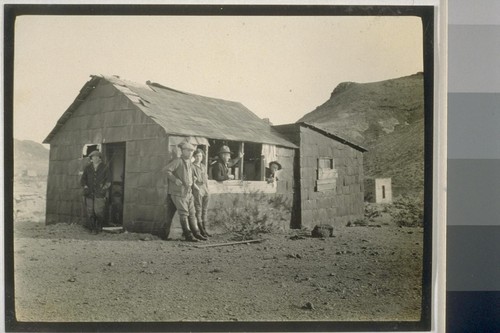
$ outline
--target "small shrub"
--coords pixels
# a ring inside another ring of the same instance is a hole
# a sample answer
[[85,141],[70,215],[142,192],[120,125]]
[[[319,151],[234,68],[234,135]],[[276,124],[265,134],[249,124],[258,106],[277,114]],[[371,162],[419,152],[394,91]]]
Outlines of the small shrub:
[[368,221],[365,219],[357,219],[351,223],[355,226],[366,226],[368,225]]
[[227,232],[234,233],[234,240],[247,240],[255,238],[258,234],[267,233],[279,230],[283,223],[289,223],[290,219],[291,209],[289,202],[281,196],[270,196],[260,192],[246,192],[242,194],[235,195],[231,205],[220,203],[215,207],[213,219],[215,224],[221,227]]
[[364,210],[364,218],[371,222],[374,222],[376,218],[381,216],[381,214],[377,206],[369,203],[365,203]]
[[403,227],[423,227],[423,201],[416,198],[412,198],[403,196],[399,198],[394,202],[389,210],[389,212],[393,220],[398,226]]

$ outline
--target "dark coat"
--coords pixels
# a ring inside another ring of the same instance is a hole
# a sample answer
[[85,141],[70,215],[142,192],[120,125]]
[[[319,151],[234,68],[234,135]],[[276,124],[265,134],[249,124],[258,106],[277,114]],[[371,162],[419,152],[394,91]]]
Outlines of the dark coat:
[[98,164],[97,170],[95,170],[93,164],[89,163],[84,169],[80,182],[82,187],[88,186],[88,189],[84,189],[84,194],[86,197],[105,198],[107,195],[107,191],[110,185],[110,180],[109,169],[102,163]]
[[222,181],[229,180],[229,171],[228,167],[223,161],[219,160],[218,160],[216,164],[212,166],[212,176],[214,180],[218,181]]

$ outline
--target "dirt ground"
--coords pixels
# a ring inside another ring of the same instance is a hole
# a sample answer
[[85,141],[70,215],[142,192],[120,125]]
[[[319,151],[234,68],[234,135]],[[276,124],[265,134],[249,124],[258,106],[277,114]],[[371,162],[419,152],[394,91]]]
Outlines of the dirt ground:
[[19,321],[64,322],[123,321],[323,321],[411,321],[420,320],[423,228],[401,228],[391,225],[343,227],[335,227],[333,237],[322,239],[304,236],[296,237],[297,231],[264,235],[261,243],[202,248],[195,246],[227,242],[230,236],[220,234],[203,243],[188,243],[181,240],[178,228],[171,234],[172,240],[164,241],[152,235],[128,233],[91,235],[88,230],[78,225],[62,224],[47,226],[41,223],[21,221],[15,223],[14,248],[16,317]]

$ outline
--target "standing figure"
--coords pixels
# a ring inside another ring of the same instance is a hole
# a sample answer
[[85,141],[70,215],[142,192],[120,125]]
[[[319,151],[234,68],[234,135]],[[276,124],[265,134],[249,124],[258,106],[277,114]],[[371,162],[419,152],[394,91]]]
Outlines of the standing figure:
[[207,216],[209,199],[208,184],[207,186],[208,179],[207,170],[206,166],[202,163],[204,156],[204,151],[198,148],[193,155],[194,159],[193,166],[193,171],[194,181],[193,188],[194,204],[196,212],[196,216],[201,235],[208,237],[210,236],[206,230],[207,222]]
[[[197,225],[196,214],[194,206],[194,200],[192,190],[194,180],[193,175],[191,159],[194,150],[194,146],[187,142],[184,142],[178,145],[181,150],[181,157],[173,160],[163,169],[166,173],[168,180],[168,193],[179,215],[181,226],[183,231],[183,235],[186,241],[208,240],[201,234]],[[165,234],[168,237],[172,220],[172,213],[168,211]]]
[[85,204],[92,234],[97,234],[102,231],[102,226],[104,219],[107,193],[111,184],[109,180],[109,171],[102,162],[102,154],[96,150],[89,154],[91,161],[84,169],[80,182],[83,189]]
[[218,154],[219,159],[212,169],[212,175],[214,180],[219,181],[231,180],[235,178],[229,171],[229,167],[231,167],[238,163],[244,155],[241,151],[239,157],[231,160],[231,152],[229,146],[223,145],[219,151]]

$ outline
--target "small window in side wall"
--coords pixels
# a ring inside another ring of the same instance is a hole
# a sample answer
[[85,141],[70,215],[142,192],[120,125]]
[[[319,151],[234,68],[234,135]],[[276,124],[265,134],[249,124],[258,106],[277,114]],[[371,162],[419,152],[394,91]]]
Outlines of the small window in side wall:
[[102,149],[101,144],[85,144],[82,150],[82,157],[84,158],[89,156],[90,154],[91,153],[96,150],[100,152],[102,152]]
[[325,191],[334,190],[336,186],[336,181],[338,176],[337,171],[334,164],[334,159],[330,157],[320,157],[317,161],[317,172],[316,187],[316,191],[319,192]]

